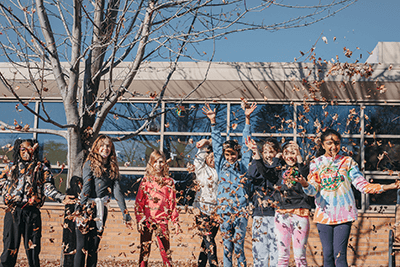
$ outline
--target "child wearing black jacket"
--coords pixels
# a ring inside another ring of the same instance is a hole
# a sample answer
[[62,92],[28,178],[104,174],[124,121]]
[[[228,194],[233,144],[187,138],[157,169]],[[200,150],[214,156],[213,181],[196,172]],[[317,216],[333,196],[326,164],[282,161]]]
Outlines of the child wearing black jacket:
[[248,170],[248,175],[253,187],[251,200],[254,206],[252,215],[253,217],[252,234],[253,240],[252,244],[253,260],[254,267],[271,266],[277,266],[278,261],[277,248],[277,242],[275,234],[275,222],[274,224],[275,210],[271,203],[273,202],[274,186],[270,181],[259,173],[257,169],[257,162],[264,164],[265,167],[272,170],[281,167],[281,161],[280,157],[281,153],[281,148],[279,142],[274,138],[271,137],[266,139],[261,150],[262,158],[258,154],[254,156],[253,160]]
[[[285,163],[280,170],[276,169],[268,168],[263,164],[262,160],[256,160],[255,164],[258,171],[262,176],[266,178],[275,185],[274,198],[278,206],[275,213],[275,233],[277,238],[278,254],[278,266],[288,266],[290,255],[290,242],[293,241],[294,258],[297,266],[307,266],[306,253],[306,245],[308,238],[310,225],[309,220],[310,210],[312,207],[312,200],[304,192],[300,183],[295,181],[295,177],[307,177],[309,170],[308,165],[304,164],[298,146],[295,142],[288,142],[282,148],[282,157]],[[255,158],[259,158],[257,148],[253,140],[248,140],[248,147],[254,151]]]

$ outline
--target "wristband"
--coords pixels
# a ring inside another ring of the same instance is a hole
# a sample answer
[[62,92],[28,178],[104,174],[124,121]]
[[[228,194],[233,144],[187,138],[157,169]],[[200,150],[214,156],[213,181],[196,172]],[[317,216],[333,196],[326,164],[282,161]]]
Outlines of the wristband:
[[216,123],[211,123],[211,125],[212,127],[216,125]]

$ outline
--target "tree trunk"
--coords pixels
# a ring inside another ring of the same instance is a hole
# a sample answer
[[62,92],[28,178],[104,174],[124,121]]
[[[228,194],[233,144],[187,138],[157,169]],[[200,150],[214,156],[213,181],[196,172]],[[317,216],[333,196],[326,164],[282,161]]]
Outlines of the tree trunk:
[[[85,151],[83,147],[82,140],[77,128],[68,130],[68,172],[66,189],[66,194],[73,195],[77,198],[80,193],[79,183],[82,183],[82,168],[85,157]],[[76,231],[75,222],[71,221],[67,216],[72,214],[75,210],[75,205],[66,205],[64,214],[63,235],[63,243],[62,250],[61,261],[60,265],[66,267],[74,267],[74,259],[76,247]]]

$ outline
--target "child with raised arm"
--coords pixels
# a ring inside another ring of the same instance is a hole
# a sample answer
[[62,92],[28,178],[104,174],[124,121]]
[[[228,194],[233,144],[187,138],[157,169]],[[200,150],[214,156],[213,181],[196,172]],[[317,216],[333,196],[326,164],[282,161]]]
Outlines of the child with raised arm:
[[[302,185],[296,180],[302,177],[307,177],[308,173],[308,165],[304,164],[298,146],[295,142],[292,141],[285,144],[282,148],[282,157],[285,163],[280,170],[275,172],[271,169],[267,169],[263,163],[257,162],[257,169],[260,174],[276,185],[277,192],[274,193],[274,198],[278,206],[275,213],[275,232],[277,239],[278,255],[278,262],[277,266],[289,266],[290,252],[290,244],[292,242],[296,266],[307,266],[306,253],[306,246],[308,238],[310,225],[309,220],[310,211],[312,207],[312,200],[303,192]],[[255,158],[259,158],[257,146],[253,140],[249,140],[248,145],[255,154]]]
[[178,212],[176,207],[177,203],[174,181],[169,175],[168,167],[165,155],[160,151],[154,150],[150,155],[146,168],[146,173],[142,180],[136,197],[135,206],[135,213],[137,221],[137,226],[140,233],[140,243],[141,247],[140,251],[139,266],[144,267],[148,266],[148,260],[150,253],[153,232],[155,232],[158,242],[158,244],[164,265],[168,266],[172,266],[172,259],[171,257],[168,224],[171,220],[175,227],[176,233],[179,233]]
[[197,185],[195,199],[193,205],[194,207],[199,209],[200,213],[196,217],[196,224],[202,238],[201,249],[198,261],[198,267],[205,267],[208,261],[210,267],[218,267],[217,250],[215,238],[219,228],[219,221],[215,218],[219,215],[216,214],[217,200],[218,178],[217,171],[215,170],[214,155],[211,144],[210,139],[203,139],[196,143],[198,150],[194,160],[196,180]]
[[275,225],[274,220],[275,214],[275,210],[272,206],[273,196],[275,190],[273,184],[266,178],[260,174],[257,169],[257,164],[262,164],[271,171],[276,171],[275,169],[281,167],[281,148],[279,142],[274,138],[270,137],[265,140],[262,149],[262,158],[258,153],[254,155],[253,160],[248,170],[249,178],[253,186],[252,198],[252,202],[254,206],[253,215],[252,235],[253,239],[253,246],[252,250],[253,254],[253,261],[254,267],[271,266],[277,266],[278,261],[277,244],[275,233]]
[[315,159],[310,163],[310,173],[308,177],[308,182],[304,177],[300,177],[296,181],[302,184],[304,192],[311,196],[315,196],[315,200],[316,208],[314,217],[318,230],[323,249],[324,267],[347,267],[347,247],[351,229],[352,222],[356,221],[358,213],[354,195],[351,185],[361,192],[369,194],[378,194],[388,190],[400,188],[400,181],[387,185],[373,184],[368,182],[360,171],[357,164],[351,157],[347,156],[339,155],[341,140],[341,135],[336,130],[330,129],[326,129],[322,134],[320,138],[321,143]]
[[210,119],[212,134],[212,145],[214,153],[215,165],[219,179],[217,202],[218,207],[217,212],[221,219],[222,223],[220,229],[222,234],[224,249],[223,265],[226,267],[232,267],[233,251],[237,256],[238,266],[245,267],[247,266],[244,250],[244,245],[248,216],[247,205],[248,207],[249,185],[247,177],[246,179],[248,165],[249,165],[252,152],[246,148],[245,141],[250,135],[250,116],[257,106],[254,102],[253,104],[245,107],[245,116],[246,118],[241,145],[237,140],[228,140],[224,142],[220,132],[216,126],[216,117],[215,108],[213,111],[207,103],[203,110],[204,114]]

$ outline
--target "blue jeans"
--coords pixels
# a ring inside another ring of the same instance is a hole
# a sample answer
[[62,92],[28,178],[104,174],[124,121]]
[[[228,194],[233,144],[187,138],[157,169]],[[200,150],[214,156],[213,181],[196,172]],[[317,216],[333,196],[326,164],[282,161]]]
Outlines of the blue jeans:
[[246,217],[234,216],[222,215],[223,222],[220,227],[221,232],[223,240],[224,250],[223,261],[224,267],[233,267],[232,260],[233,256],[233,252],[237,255],[237,265],[241,267],[246,267],[247,265],[244,250],[244,246],[246,231],[248,220]]
[[352,222],[342,223],[343,224],[333,225],[317,224],[318,231],[323,249],[323,253],[324,267],[348,267],[347,260],[347,247],[351,229]]
[[274,216],[254,216],[253,219],[252,232],[253,242],[252,247],[254,267],[273,266],[277,266],[278,262],[278,258],[277,241],[275,233],[275,227]]

